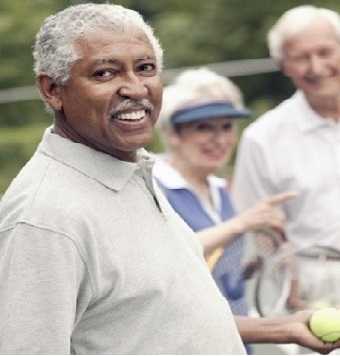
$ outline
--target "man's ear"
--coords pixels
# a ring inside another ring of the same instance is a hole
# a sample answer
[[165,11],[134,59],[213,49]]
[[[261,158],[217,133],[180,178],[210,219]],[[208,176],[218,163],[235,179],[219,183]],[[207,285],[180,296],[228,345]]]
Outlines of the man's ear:
[[287,64],[286,66],[283,60],[279,60],[281,61],[277,62],[277,64],[282,74],[286,76],[286,77],[290,77],[289,75],[289,71],[287,71]]
[[41,94],[46,101],[54,110],[59,111],[62,109],[61,88],[61,86],[56,83],[53,79],[46,75],[40,75],[37,80],[37,83]]

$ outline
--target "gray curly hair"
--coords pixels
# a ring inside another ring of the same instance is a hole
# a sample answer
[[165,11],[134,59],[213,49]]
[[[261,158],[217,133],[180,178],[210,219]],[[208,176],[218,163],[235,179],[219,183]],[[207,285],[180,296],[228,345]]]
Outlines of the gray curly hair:
[[88,3],[72,6],[46,18],[37,34],[33,52],[34,62],[34,71],[37,76],[44,74],[53,79],[57,84],[62,85],[66,84],[69,78],[71,66],[79,57],[73,45],[76,40],[86,33],[93,31],[99,28],[109,30],[120,33],[125,33],[134,29],[140,29],[146,36],[152,47],[155,54],[158,70],[161,71],[162,67],[163,51],[159,42],[154,35],[153,30],[143,19],[141,15],[135,11],[123,7],[119,5],[101,4]]

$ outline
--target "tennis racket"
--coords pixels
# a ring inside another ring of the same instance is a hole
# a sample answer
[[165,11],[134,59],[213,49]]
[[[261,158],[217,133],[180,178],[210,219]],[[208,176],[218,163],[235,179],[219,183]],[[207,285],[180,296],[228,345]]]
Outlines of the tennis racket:
[[[313,245],[302,248],[298,248],[290,243],[284,241],[274,248],[271,253],[267,253],[265,249],[262,252],[262,260],[256,278],[254,296],[255,307],[260,316],[268,316],[283,315],[299,309],[305,309],[327,307],[340,307],[340,251],[334,248],[317,245]],[[266,231],[267,237],[261,236],[262,241],[267,241],[274,240],[276,244],[279,240],[279,236],[273,236],[272,230],[270,234]],[[261,250],[259,254],[261,257]]]

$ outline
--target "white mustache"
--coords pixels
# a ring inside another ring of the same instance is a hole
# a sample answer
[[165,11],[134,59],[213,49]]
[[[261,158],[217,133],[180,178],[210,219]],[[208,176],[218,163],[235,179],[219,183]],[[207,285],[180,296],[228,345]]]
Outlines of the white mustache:
[[153,104],[147,99],[136,100],[126,99],[115,107],[111,112],[111,117],[115,116],[119,113],[130,110],[134,110],[135,111],[139,110],[152,111],[154,108]]

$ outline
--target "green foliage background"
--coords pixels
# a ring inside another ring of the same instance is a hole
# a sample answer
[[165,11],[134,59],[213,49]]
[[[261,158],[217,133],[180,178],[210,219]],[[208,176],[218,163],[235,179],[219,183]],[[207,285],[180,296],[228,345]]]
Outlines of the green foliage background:
[[[261,58],[268,56],[265,40],[268,29],[283,11],[298,5],[305,5],[305,1],[291,0],[154,0],[118,0],[113,2],[138,10],[152,24],[165,50],[165,68],[175,68],[185,66],[200,65],[231,60]],[[87,1],[55,0],[0,0],[0,90],[34,84],[31,53],[35,35],[45,17],[70,5],[86,2]],[[0,193],[4,191],[13,177],[32,154],[45,128],[51,124],[51,117],[45,111],[40,100],[0,104]],[[253,110],[254,118],[292,93],[293,89],[288,81],[279,73],[266,74],[232,78],[241,88],[244,93],[246,103]],[[340,11],[340,0],[311,0],[307,3]],[[156,151],[162,147],[156,134],[150,148]],[[99,3],[108,1],[93,1]]]

